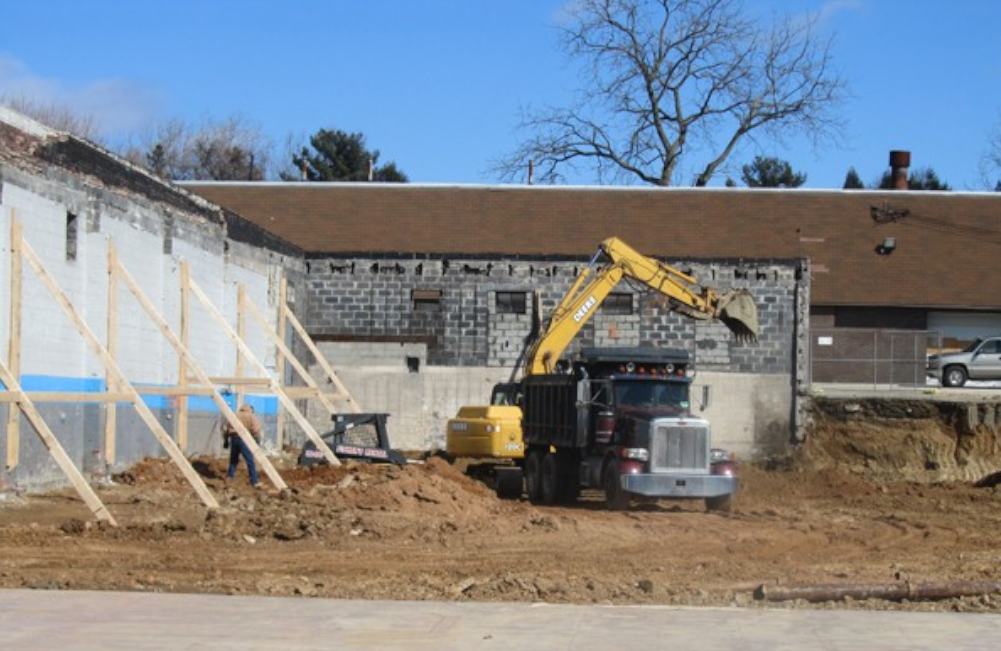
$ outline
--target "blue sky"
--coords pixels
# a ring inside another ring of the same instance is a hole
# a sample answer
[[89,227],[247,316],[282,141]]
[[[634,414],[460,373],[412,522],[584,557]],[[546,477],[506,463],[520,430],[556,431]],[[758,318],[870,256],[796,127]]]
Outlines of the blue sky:
[[[382,152],[382,162],[393,161],[416,183],[490,183],[489,163],[512,149],[520,137],[515,128],[522,108],[565,104],[580,81],[569,70],[559,48],[557,29],[565,0],[170,0],[5,0],[0,30],[0,93],[69,105],[93,116],[109,135],[140,131],[159,119],[182,118],[193,122],[242,115],[279,143],[289,134],[304,136],[324,127],[364,133],[369,147]],[[890,149],[911,150],[913,168],[931,167],[956,190],[983,190],[980,164],[990,132],[1001,124],[1001,3],[994,0],[747,0],[748,10],[760,14],[821,12],[824,32],[835,36],[835,62],[848,79],[852,96],[843,111],[847,126],[842,143],[815,152],[808,142],[768,143],[734,157],[733,177],[756,154],[783,158],[808,175],[807,188],[840,187],[851,165],[868,184],[886,170]]]

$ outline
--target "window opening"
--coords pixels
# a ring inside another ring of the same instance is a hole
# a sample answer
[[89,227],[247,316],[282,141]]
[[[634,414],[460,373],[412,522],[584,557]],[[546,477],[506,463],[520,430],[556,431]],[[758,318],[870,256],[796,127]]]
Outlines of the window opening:
[[527,307],[527,292],[521,292],[497,291],[495,297],[496,311],[500,314],[525,314]]
[[77,260],[78,244],[79,219],[77,214],[70,212],[66,212],[66,231],[65,250],[66,260],[72,261]]
[[412,290],[413,311],[418,312],[433,312],[441,310],[442,290]]
[[633,295],[629,293],[610,293],[607,297],[601,307],[601,309],[605,314],[622,315],[629,315],[633,314]]

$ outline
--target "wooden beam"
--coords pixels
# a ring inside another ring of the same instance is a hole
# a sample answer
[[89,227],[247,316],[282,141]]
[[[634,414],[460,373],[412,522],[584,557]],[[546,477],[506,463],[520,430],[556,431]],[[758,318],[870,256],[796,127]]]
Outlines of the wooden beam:
[[277,333],[271,328],[253,302],[247,302],[248,310],[258,323],[261,328],[277,347],[282,355],[286,358],[308,387],[317,391],[315,395],[325,407],[331,416],[336,413],[336,408],[332,401],[324,394],[320,393],[316,384],[306,368],[298,360],[293,353],[280,338]]
[[22,255],[29,264],[60,306],[104,363],[105,367],[113,372],[114,380],[118,388],[133,395],[133,404],[140,417],[147,425],[206,505],[210,508],[218,508],[218,503],[209,491],[200,477],[140,397],[104,346],[76,311],[72,304],[52,277],[27,242],[22,241]]
[[[20,378],[21,372],[20,356],[21,348],[22,292],[23,281],[21,256],[20,252],[23,236],[21,227],[15,218],[15,211],[12,207],[10,214],[11,218],[10,301],[8,359],[10,371],[16,379]],[[19,428],[20,416],[17,410],[9,409],[6,416],[7,450],[6,467],[8,471],[14,470],[19,464]]]
[[[107,306],[107,346],[109,355],[113,358],[117,358],[118,306],[117,253],[109,238],[107,244],[108,301]],[[104,433],[104,460],[106,464],[113,464],[116,458],[117,406],[112,402],[106,405]],[[117,391],[117,386],[112,372],[105,368],[106,391]]]
[[[283,316],[281,306],[285,306],[287,299],[287,279],[283,271],[280,278],[277,317],[277,334],[281,341],[287,342],[287,333],[286,320]],[[277,445],[278,449],[283,449],[285,428],[286,428],[286,413],[283,406],[279,403],[277,415]],[[277,367],[280,379],[283,386],[285,385],[286,363],[284,355],[279,351],[277,362]]]
[[[215,386],[222,385],[238,385],[260,387],[266,387],[270,386],[270,380],[266,378],[250,377],[209,377],[211,384]],[[189,381],[199,379],[196,377],[189,377]]]
[[[271,390],[275,392],[278,398],[285,406],[301,428],[321,452],[326,460],[333,466],[341,465],[339,460],[327,444],[319,435],[276,381],[271,378]],[[191,291],[224,330],[229,338],[239,347],[247,360],[257,368],[260,374],[267,375],[267,369],[259,360],[218,311],[194,281],[192,281]]]
[[[208,377],[201,369],[197,362],[171,329],[124,267],[120,267],[119,272],[122,280],[157,326],[178,355],[184,358],[187,366],[198,378],[203,385],[212,385]],[[261,468],[277,488],[284,490],[287,486],[272,464],[262,452],[253,437],[242,423],[217,390],[212,389],[211,397],[222,414],[253,453],[255,458],[260,461]],[[196,287],[189,277],[192,289]]]
[[[245,315],[246,293],[243,284],[239,284],[237,292],[237,335],[240,341],[246,341],[245,322]],[[241,347],[238,344],[236,352],[236,373],[237,377],[242,379],[244,376],[244,361]],[[245,393],[243,385],[240,383],[236,384],[237,403],[242,405],[245,399]]]
[[326,374],[328,379],[334,384],[340,395],[344,395],[352,412],[357,413],[361,413],[361,408],[348,391],[299,321],[287,306],[283,304],[282,308],[282,312],[299,335]]
[[[190,332],[189,311],[188,279],[190,275],[190,268],[186,262],[181,262],[180,269],[180,341],[186,349],[190,348],[189,336]],[[188,446],[189,424],[189,416],[188,393],[177,394],[177,422],[176,427],[178,442],[181,449],[186,451]],[[187,367],[183,356],[178,356],[178,388],[185,388],[187,384]]]
[[190,396],[210,396],[216,390],[212,387],[203,387],[192,385],[186,385],[183,387],[176,386],[160,387],[135,387],[136,392],[142,395],[159,395],[171,397]]
[[305,387],[287,386],[283,389],[289,397],[294,399],[313,398],[317,397],[319,393],[318,389],[311,387]]
[[113,526],[117,526],[116,521],[79,471],[26,394],[22,391],[19,383],[7,366],[0,359],[0,379],[8,391],[17,395],[17,405],[33,426],[37,434],[59,467],[69,480],[96,518],[106,522]]

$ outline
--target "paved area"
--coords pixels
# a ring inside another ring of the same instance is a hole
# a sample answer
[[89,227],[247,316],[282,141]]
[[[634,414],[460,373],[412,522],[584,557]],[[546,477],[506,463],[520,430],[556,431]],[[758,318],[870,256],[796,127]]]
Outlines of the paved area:
[[517,649],[521,651],[548,650],[673,649],[772,651],[812,649],[876,651],[894,649],[949,651],[997,649],[1001,644],[1001,615],[901,612],[586,606],[509,603],[461,603],[322,600],[318,599],[73,591],[0,590],[0,649],[44,651],[228,649],[294,651],[320,649],[357,650],[420,650]]
[[810,389],[813,395],[835,398],[873,398],[923,400],[955,402],[1001,402],[1001,382],[983,382],[971,381],[961,388],[944,388],[935,383],[918,386],[878,384],[844,384],[814,383]]

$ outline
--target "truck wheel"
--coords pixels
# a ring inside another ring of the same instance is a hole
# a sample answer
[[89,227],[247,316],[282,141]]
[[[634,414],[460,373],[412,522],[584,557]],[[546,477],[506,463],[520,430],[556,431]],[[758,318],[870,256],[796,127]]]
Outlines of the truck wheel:
[[532,503],[539,503],[541,496],[542,471],[540,453],[536,451],[530,451],[526,458],[524,471],[527,496]]
[[714,512],[728,513],[732,512],[732,494],[727,494],[725,495],[706,498],[705,502],[707,511]]
[[496,470],[495,481],[495,490],[499,499],[517,499],[522,495],[523,473],[519,468],[504,468]]
[[541,499],[544,505],[553,505],[561,501],[562,489],[562,479],[560,471],[560,465],[555,454],[549,453],[543,457],[541,465]]
[[942,384],[946,387],[963,387],[967,380],[967,374],[965,369],[961,366],[950,366],[945,368],[942,375]]
[[605,501],[606,507],[610,510],[623,510],[628,508],[630,498],[628,493],[622,489],[620,478],[619,462],[613,459],[606,467],[603,479],[603,485],[605,496]]

